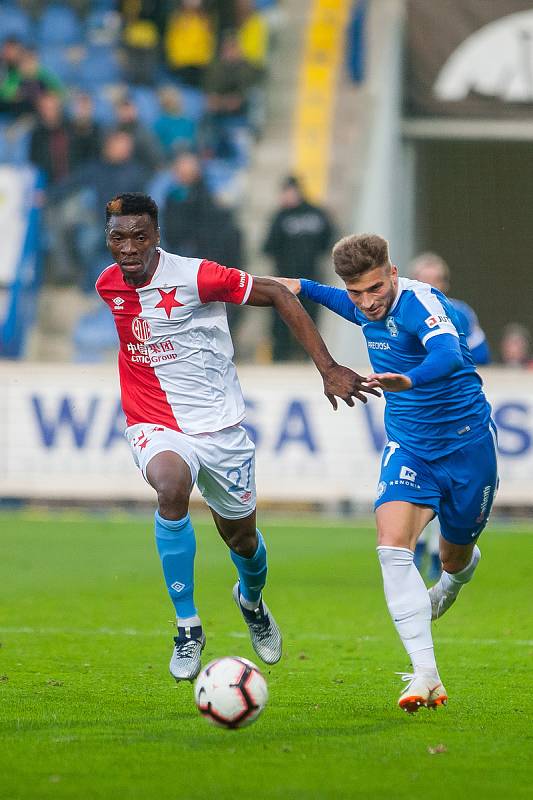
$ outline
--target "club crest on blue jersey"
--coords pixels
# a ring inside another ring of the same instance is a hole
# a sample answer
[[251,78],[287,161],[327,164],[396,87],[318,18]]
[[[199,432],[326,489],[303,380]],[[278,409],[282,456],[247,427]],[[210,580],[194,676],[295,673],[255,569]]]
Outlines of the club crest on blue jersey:
[[386,327],[389,333],[393,337],[398,337],[398,329],[395,321],[392,316],[388,316],[385,321]]

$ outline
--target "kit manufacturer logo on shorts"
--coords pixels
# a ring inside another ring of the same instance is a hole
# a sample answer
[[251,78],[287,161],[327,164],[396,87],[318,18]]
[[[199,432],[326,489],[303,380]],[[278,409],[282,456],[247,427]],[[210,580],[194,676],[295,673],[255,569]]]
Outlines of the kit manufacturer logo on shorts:
[[377,488],[377,499],[380,499],[384,494],[387,488],[387,482],[385,481],[380,481]]
[[392,316],[387,316],[385,323],[386,327],[389,333],[393,337],[398,337],[398,329],[395,321]]
[[429,328],[433,328],[438,325],[442,324],[451,323],[451,319],[445,315],[433,315],[425,319],[425,323]]
[[405,466],[402,466],[400,470],[399,479],[415,483],[414,482],[416,481],[417,473],[412,469]]
[[132,331],[136,339],[141,342],[147,342],[151,337],[151,329],[149,324],[147,320],[137,317],[135,317],[132,322]]
[[483,522],[485,518],[490,499],[492,488],[491,484],[484,487],[482,495],[482,500],[480,509],[480,513],[476,519],[476,523],[479,524]]

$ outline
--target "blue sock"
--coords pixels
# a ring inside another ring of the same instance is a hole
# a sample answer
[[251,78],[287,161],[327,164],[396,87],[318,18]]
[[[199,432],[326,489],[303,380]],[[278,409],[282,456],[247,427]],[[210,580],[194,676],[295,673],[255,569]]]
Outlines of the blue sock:
[[431,554],[431,565],[429,578],[436,581],[440,576],[442,570],[442,566],[439,554]]
[[196,544],[194,531],[189,515],[180,520],[170,520],[162,518],[156,510],[155,517],[155,532],[156,542],[168,591],[176,610],[176,615],[181,618],[185,618],[197,616],[197,611],[193,600],[194,584],[194,561],[196,550]]
[[423,565],[423,561],[426,550],[426,546],[425,542],[418,541],[416,544],[414,554],[414,563],[418,570],[421,571]]
[[266,582],[267,570],[267,552],[263,538],[259,530],[257,530],[258,544],[255,554],[250,558],[246,558],[231,551],[231,558],[237,569],[239,577],[240,587],[240,592],[243,598],[250,602],[255,602],[259,600],[263,588]]

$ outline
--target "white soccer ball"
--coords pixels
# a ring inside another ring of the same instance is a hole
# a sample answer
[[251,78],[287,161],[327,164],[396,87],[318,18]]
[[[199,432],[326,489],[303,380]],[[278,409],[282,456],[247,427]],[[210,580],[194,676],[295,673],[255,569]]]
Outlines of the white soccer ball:
[[223,657],[210,662],[200,673],[195,684],[195,702],[200,712],[210,723],[222,727],[234,729],[247,726],[257,719],[265,707],[268,697],[268,690],[266,682],[258,667],[250,661],[241,657]]

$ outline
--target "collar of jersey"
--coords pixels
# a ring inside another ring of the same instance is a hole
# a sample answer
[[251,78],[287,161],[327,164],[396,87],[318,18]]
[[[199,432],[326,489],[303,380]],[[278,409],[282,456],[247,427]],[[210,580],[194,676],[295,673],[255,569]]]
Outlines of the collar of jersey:
[[390,308],[387,315],[388,316],[393,312],[397,305],[400,297],[403,290],[403,278],[398,276],[398,283],[397,292],[393,303]]

